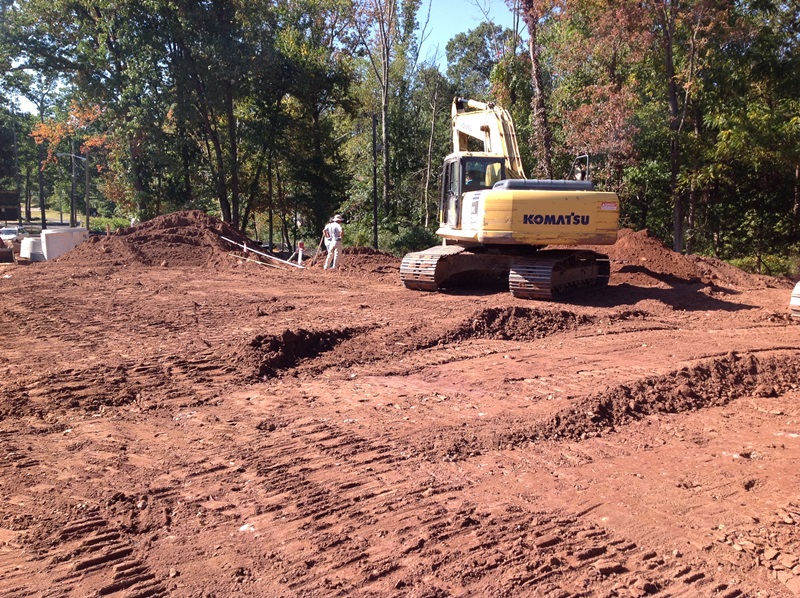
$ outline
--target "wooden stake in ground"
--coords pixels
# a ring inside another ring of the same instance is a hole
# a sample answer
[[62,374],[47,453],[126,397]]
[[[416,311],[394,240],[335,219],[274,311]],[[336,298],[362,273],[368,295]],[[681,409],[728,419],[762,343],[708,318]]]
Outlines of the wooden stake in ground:
[[310,263],[312,266],[316,261],[317,257],[319,254],[321,250],[321,248],[325,238],[324,234],[323,234],[320,240],[317,250]]

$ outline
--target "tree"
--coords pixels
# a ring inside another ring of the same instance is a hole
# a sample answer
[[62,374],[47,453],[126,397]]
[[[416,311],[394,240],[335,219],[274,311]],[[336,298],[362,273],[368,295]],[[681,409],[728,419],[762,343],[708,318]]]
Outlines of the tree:
[[624,170],[636,162],[635,137],[638,130],[635,124],[636,110],[638,106],[640,73],[647,49],[651,44],[651,34],[644,13],[632,2],[601,2],[586,0],[564,4],[548,31],[546,56],[558,78],[550,98],[557,143],[563,146],[563,153],[571,162],[561,165],[566,173],[574,156],[584,154],[591,156],[591,177],[610,190],[622,191]]
[[545,179],[553,178],[552,157],[552,149],[553,135],[548,115],[548,103],[541,60],[541,48],[540,34],[541,26],[549,15],[549,10],[552,8],[547,0],[520,0],[518,9],[528,31],[528,43],[531,63],[531,80],[533,88],[532,108],[533,128],[533,135],[532,142],[537,160],[537,169]]
[[388,215],[391,211],[390,198],[390,165],[391,145],[389,137],[389,99],[391,91],[390,73],[395,54],[395,43],[398,36],[398,14],[396,0],[364,0],[358,7],[355,22],[363,48],[367,55],[372,72],[379,87],[380,125],[381,129],[383,174],[382,181],[383,213]]
[[472,98],[484,101],[488,99],[491,91],[490,79],[493,68],[504,55],[512,32],[492,23],[484,22],[474,29],[464,33],[459,33],[446,44],[447,65],[447,76],[459,94],[466,98]]

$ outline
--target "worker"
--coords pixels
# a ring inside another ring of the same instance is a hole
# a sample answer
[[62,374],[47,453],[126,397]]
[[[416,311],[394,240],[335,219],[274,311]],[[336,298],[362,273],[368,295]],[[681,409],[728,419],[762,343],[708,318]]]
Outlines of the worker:
[[340,254],[342,250],[342,236],[343,230],[341,224],[343,220],[340,214],[336,214],[324,228],[323,233],[327,252],[327,256],[324,265],[324,269],[336,269],[338,265]]

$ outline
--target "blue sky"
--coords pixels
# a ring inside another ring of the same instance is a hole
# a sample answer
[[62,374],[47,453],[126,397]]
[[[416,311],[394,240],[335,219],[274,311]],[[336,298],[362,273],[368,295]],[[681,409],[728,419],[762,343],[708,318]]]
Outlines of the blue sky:
[[446,64],[445,51],[447,42],[458,33],[463,33],[475,28],[481,23],[485,21],[484,13],[488,14],[488,18],[500,26],[512,28],[512,13],[503,0],[423,0],[423,4],[418,15],[418,21],[421,29],[425,21],[429,7],[430,9],[430,18],[427,29],[427,36],[422,45],[421,57],[422,61],[432,57],[438,44],[439,63],[443,69]]

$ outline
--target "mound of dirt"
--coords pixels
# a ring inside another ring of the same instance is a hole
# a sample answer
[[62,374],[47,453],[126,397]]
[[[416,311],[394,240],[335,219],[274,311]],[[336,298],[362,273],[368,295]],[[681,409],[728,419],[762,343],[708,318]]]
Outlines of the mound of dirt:
[[626,384],[608,388],[596,394],[589,396],[546,420],[532,424],[524,419],[511,419],[500,433],[496,427],[479,425],[446,439],[439,436],[425,448],[429,450],[436,443],[436,454],[450,460],[462,460],[486,451],[523,447],[532,442],[557,440],[585,441],[655,414],[683,413],[725,405],[743,396],[774,397],[795,389],[797,377],[800,373],[800,361],[795,355],[775,356],[760,358],[750,355],[731,354],[664,375],[641,379],[630,385]]
[[[357,276],[363,276],[373,278],[382,278],[399,277],[399,272],[401,259],[390,254],[370,247],[357,246],[343,248],[339,264],[339,272]],[[316,259],[305,261],[305,268],[322,270],[326,257],[325,249],[321,249]]]
[[674,251],[650,234],[648,230],[634,231],[630,229],[620,229],[616,244],[609,246],[591,246],[592,250],[608,255],[612,263],[612,281],[617,284],[630,284],[636,286],[649,286],[700,283],[708,285],[723,285],[741,288],[766,288],[781,282],[771,277],[747,273],[718,259],[692,255],[684,255]]
[[236,263],[226,257],[228,253],[241,251],[239,247],[223,239],[225,237],[241,245],[247,244],[247,238],[228,224],[199,210],[192,210],[163,215],[133,227],[120,229],[111,236],[95,237],[62,256],[56,261],[70,263],[116,264],[115,265],[136,263],[149,266],[158,265],[173,266],[201,266],[230,264]]
[[[792,287],[792,282],[766,276],[747,273],[719,259],[695,255],[685,255],[674,251],[658,239],[652,236],[648,230],[634,231],[630,229],[620,229],[616,244],[609,246],[590,246],[586,248],[608,255],[612,264],[612,284],[627,284],[644,287],[663,286],[673,286],[677,284],[697,284],[743,288],[773,288],[777,286]],[[348,247],[343,250],[342,270],[350,273],[398,275],[401,259],[390,254],[368,247]],[[316,261],[315,265],[321,267],[325,258]]]
[[281,371],[297,366],[300,361],[318,356],[335,348],[340,343],[364,331],[360,328],[351,327],[332,330],[319,330],[315,331],[303,329],[295,330],[287,329],[277,335],[258,335],[232,356],[232,361],[239,364],[249,379],[266,379],[274,377]]
[[715,285],[733,286],[739,288],[791,288],[795,283],[788,279],[748,273],[717,258],[700,256],[690,256],[695,262],[698,269],[702,274],[703,280]]
[[345,247],[343,250],[343,254],[348,255],[373,256],[383,257],[388,258],[393,260],[397,259],[391,254],[371,247],[361,246],[354,246],[352,247]]
[[[136,226],[122,229],[110,236],[94,237],[56,260],[63,263],[100,265],[133,265],[182,267],[195,266],[232,267],[239,264],[227,254],[245,255],[239,246],[248,244],[248,238],[228,224],[199,210],[192,210],[163,215]],[[791,286],[790,282],[766,276],[748,274],[720,260],[674,252],[646,230],[635,232],[630,229],[620,229],[616,244],[609,246],[591,246],[593,250],[609,255],[612,262],[612,283],[646,287],[693,283],[730,286],[741,288],[765,288],[780,285]],[[398,276],[400,258],[369,247],[357,246],[344,248],[341,270],[350,274],[370,276]],[[325,258],[307,262],[306,267],[321,268]]]
[[562,310],[516,307],[494,308],[480,310],[460,326],[445,336],[441,342],[455,342],[472,338],[483,338],[501,340],[529,341],[566,331],[576,329],[579,325],[591,322],[591,318]]

